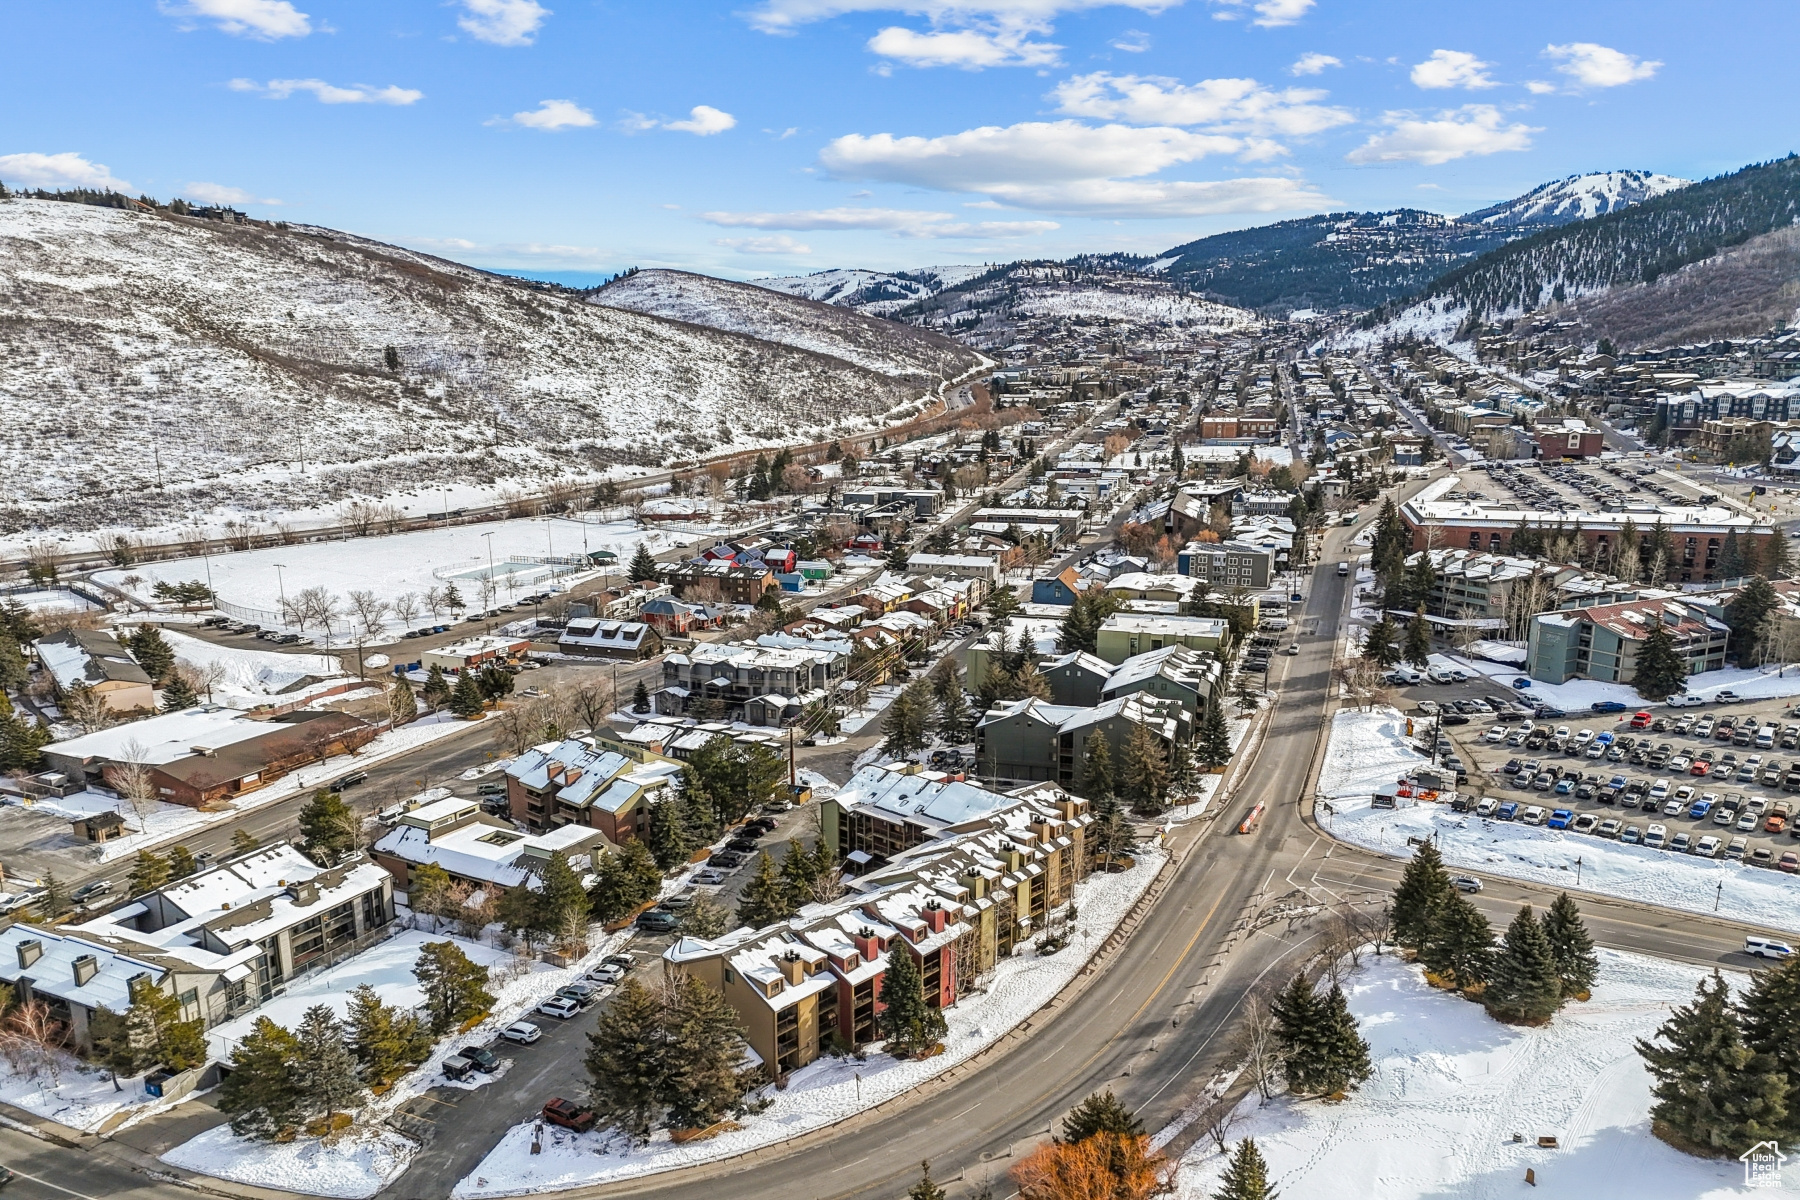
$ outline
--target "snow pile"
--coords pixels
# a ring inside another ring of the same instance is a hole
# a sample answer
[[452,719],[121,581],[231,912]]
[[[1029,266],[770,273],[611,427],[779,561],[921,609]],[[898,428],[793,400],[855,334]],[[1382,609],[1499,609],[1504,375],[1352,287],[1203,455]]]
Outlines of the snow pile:
[[1369,710],[1345,709],[1334,713],[1327,754],[1317,784],[1318,796],[1335,801],[1344,797],[1368,797],[1384,785],[1393,784],[1412,769],[1429,761],[1413,748],[1406,732],[1407,718],[1391,707],[1379,706]]
[[[1664,907],[1705,914],[1800,934],[1800,878],[1766,868],[1625,844],[1608,839],[1456,813],[1432,802],[1391,810],[1372,809],[1364,800],[1333,803],[1336,811],[1325,818],[1327,830],[1340,840],[1389,853],[1403,852],[1410,838],[1433,838],[1446,864],[1568,889],[1595,892]],[[1648,813],[1625,813],[1619,819],[1642,828],[1662,818]],[[1550,799],[1539,796],[1532,801],[1548,808]]]
[[331,1143],[307,1136],[282,1144],[240,1138],[222,1124],[162,1154],[161,1160],[175,1167],[242,1184],[289,1192],[354,1200],[374,1196],[405,1170],[418,1146],[395,1133],[355,1126]]
[[308,690],[307,684],[345,675],[341,661],[335,656],[320,654],[295,654],[219,645],[172,630],[163,630],[163,636],[174,651],[177,661],[204,670],[216,664],[222,676],[209,690],[214,702],[230,707],[248,708],[281,694],[301,694]]
[[[1636,1200],[1716,1200],[1742,1194],[1743,1168],[1736,1162],[1687,1157],[1652,1137],[1649,1127],[1649,1078],[1634,1048],[1634,1039],[1653,1036],[1673,1005],[1689,1002],[1703,969],[1602,950],[1599,981],[1589,1002],[1569,1004],[1544,1028],[1513,1027],[1494,1021],[1477,1005],[1428,987],[1417,967],[1389,958],[1376,959],[1349,984],[1348,1003],[1370,1045],[1375,1075],[1344,1103],[1300,1102],[1284,1095],[1259,1109],[1254,1091],[1240,1108],[1229,1138],[1254,1137],[1283,1200],[1336,1200],[1348,1196],[1379,1196],[1383,1200],[1478,1199],[1530,1195],[1538,1200],[1593,1200],[1598,1197],[1632,1197]],[[1225,1161],[1205,1138],[1181,1162],[1179,1200],[1205,1200],[1217,1186]],[[1800,1196],[1792,1186],[1755,1194]],[[1536,1145],[1543,1135],[1558,1138],[1555,1150]],[[1527,1168],[1535,1170],[1536,1189],[1523,1183]]]
[[986,991],[963,999],[945,1013],[949,1026],[944,1052],[928,1060],[902,1062],[874,1052],[865,1062],[823,1058],[792,1074],[786,1090],[768,1092],[774,1102],[764,1112],[742,1119],[743,1127],[707,1141],[676,1145],[661,1131],[646,1146],[630,1147],[599,1132],[582,1135],[546,1127],[541,1154],[530,1154],[535,1121],[513,1127],[452,1194],[461,1200],[592,1186],[735,1156],[830,1124],[903,1093],[987,1047],[1050,1000],[1080,971],[1149,885],[1166,859],[1161,851],[1141,851],[1132,870],[1115,875],[1097,875],[1076,886],[1075,900],[1080,914],[1075,941],[1059,954],[1042,958],[1029,951],[1000,962],[986,981]]

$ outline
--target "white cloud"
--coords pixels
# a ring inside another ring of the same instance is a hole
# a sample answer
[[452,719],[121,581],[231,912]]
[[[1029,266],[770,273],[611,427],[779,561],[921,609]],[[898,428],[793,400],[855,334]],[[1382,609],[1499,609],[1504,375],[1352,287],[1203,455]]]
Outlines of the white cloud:
[[590,111],[582,108],[573,101],[562,99],[544,99],[537,109],[514,113],[510,118],[493,118],[487,124],[510,124],[547,131],[553,131],[566,128],[589,127],[598,123]]
[[27,152],[0,155],[0,181],[25,187],[44,188],[60,188],[77,187],[101,190],[130,191],[133,185],[113,176],[109,168],[102,164],[90,162],[74,151],[52,154]]
[[1538,80],[1527,80],[1524,85],[1529,92],[1535,95],[1544,95],[1551,94],[1557,91],[1557,85],[1553,82]]
[[712,136],[733,128],[737,123],[736,117],[708,105],[697,105],[692,108],[688,119],[663,122],[661,128],[692,133],[698,136]]
[[807,255],[812,253],[810,246],[783,235],[761,237],[714,239],[714,244],[745,254],[770,255],[788,254],[797,255]]
[[1247,6],[1255,15],[1252,24],[1267,28],[1281,27],[1297,23],[1315,4],[1316,0],[1253,0],[1211,0],[1216,4],[1224,6],[1213,14],[1218,20],[1237,20],[1242,14],[1239,10]]
[[1091,126],[1067,120],[983,127],[934,138],[852,134],[831,141],[821,153],[822,165],[839,178],[869,179],[985,196],[1018,208],[1124,217],[1190,215],[1303,207],[1324,200],[1309,185],[1290,179],[1242,179],[1211,182],[1127,181],[1212,155],[1255,149],[1239,138],[1166,127]]
[[1017,237],[1051,231],[1060,227],[1055,221],[1007,221],[957,222],[952,214],[943,212],[870,208],[841,207],[831,209],[768,213],[707,212],[699,215],[703,221],[724,227],[803,231],[871,230],[892,232],[897,236],[917,238],[964,238]]
[[[1060,13],[1119,6],[1154,14],[1179,6],[1183,0],[765,0],[748,15],[753,26],[768,33],[790,33],[803,25],[852,13],[897,12],[930,18],[934,25],[985,23],[1020,28],[1044,29]],[[1263,0],[1267,3],[1292,3],[1296,0]],[[1310,6],[1313,0],[1297,0]]]
[[1342,67],[1342,62],[1338,57],[1316,52],[1308,52],[1300,57],[1290,68],[1290,73],[1296,76],[1320,75],[1327,67]]
[[247,205],[278,206],[283,203],[279,199],[259,197],[244,189],[215,183],[199,181],[187,183],[181,192],[184,197],[206,204],[221,205]]
[[1423,89],[1445,89],[1454,88],[1481,89],[1499,86],[1486,72],[1492,64],[1484,62],[1469,52],[1436,49],[1428,59],[1415,65],[1410,74],[1411,82]]
[[1329,94],[1322,90],[1295,88],[1275,91],[1251,79],[1211,79],[1188,86],[1168,77],[1125,75],[1098,72],[1065,80],[1052,93],[1059,111],[1070,115],[1138,123],[1209,127],[1220,131],[1308,135],[1351,122],[1354,118],[1347,110],[1314,103]]
[[440,238],[417,237],[404,240],[404,245],[436,252],[454,252],[495,265],[504,265],[521,262],[538,267],[549,267],[561,264],[585,267],[597,262],[610,263],[616,259],[618,253],[604,248],[532,242],[487,244],[461,238]]
[[1519,123],[1508,124],[1498,109],[1490,105],[1465,105],[1458,109],[1440,112],[1435,119],[1427,120],[1406,112],[1390,112],[1384,115],[1389,130],[1375,135],[1345,157],[1352,163],[1411,162],[1426,165],[1437,165],[1471,155],[1485,155],[1505,151],[1522,151],[1531,148],[1531,134],[1542,130]]
[[1593,43],[1578,43],[1550,45],[1542,53],[1556,62],[1556,69],[1574,80],[1577,86],[1601,88],[1618,86],[1652,78],[1663,62],[1642,60],[1632,55]]
[[228,34],[270,40],[287,37],[305,37],[313,31],[308,14],[297,11],[289,0],[188,0],[181,4],[163,3],[158,5],[163,14],[191,20],[202,19],[210,21],[220,30]]
[[1062,46],[1051,43],[1031,40],[1030,32],[1016,29],[991,32],[969,29],[921,33],[901,27],[890,27],[881,30],[867,42],[867,48],[875,54],[915,67],[953,66],[973,70],[991,67],[1044,67],[1057,65]]
[[460,0],[465,13],[456,20],[459,27],[478,40],[501,46],[521,46],[533,44],[537,32],[551,12],[532,0]]
[[297,92],[311,92],[321,104],[375,104],[408,106],[423,98],[424,92],[391,85],[381,89],[365,84],[356,84],[345,87],[331,84],[320,79],[292,79],[270,80],[266,85],[240,78],[231,80],[228,85],[233,90],[260,93],[271,99],[286,99]]
[[1109,44],[1115,49],[1130,53],[1144,53],[1151,47],[1151,39],[1147,33],[1137,30],[1129,30]]

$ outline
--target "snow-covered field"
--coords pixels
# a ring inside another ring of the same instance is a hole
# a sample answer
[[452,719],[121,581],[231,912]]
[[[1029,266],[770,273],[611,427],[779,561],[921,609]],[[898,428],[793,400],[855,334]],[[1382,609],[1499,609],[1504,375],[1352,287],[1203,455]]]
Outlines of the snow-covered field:
[[161,1161],[182,1169],[246,1185],[319,1196],[355,1200],[373,1196],[405,1170],[417,1148],[410,1140],[391,1132],[355,1125],[330,1145],[318,1138],[301,1137],[287,1144],[253,1141],[237,1137],[224,1123],[164,1152]]
[[[1270,1166],[1271,1182],[1284,1200],[1486,1200],[1530,1196],[1537,1200],[1720,1200],[1728,1196],[1800,1197],[1800,1172],[1790,1166],[1783,1187],[1746,1191],[1740,1163],[1689,1158],[1652,1137],[1649,1127],[1649,1078],[1634,1048],[1634,1039],[1653,1036],[1673,1005],[1689,1002],[1703,973],[1700,968],[1602,950],[1600,976],[1591,1001],[1567,1005],[1548,1026],[1532,1029],[1496,1023],[1480,1006],[1427,986],[1418,967],[1390,958],[1377,958],[1350,982],[1348,1002],[1371,1046],[1375,1075],[1347,1100],[1334,1105],[1282,1096],[1260,1108],[1254,1091],[1240,1108],[1229,1138],[1253,1137]],[[1224,1161],[1204,1138],[1182,1160],[1177,1196],[1182,1200],[1206,1200],[1217,1185]],[[1544,1135],[1559,1140],[1555,1150],[1536,1145]],[[1523,1182],[1527,1168],[1535,1172],[1536,1188]]]
[[949,1026],[944,1052],[928,1060],[901,1062],[875,1052],[865,1060],[823,1058],[793,1074],[786,1090],[771,1093],[774,1102],[762,1113],[743,1119],[743,1127],[707,1141],[676,1145],[661,1131],[644,1147],[629,1147],[601,1132],[582,1135],[547,1128],[541,1154],[530,1154],[534,1123],[516,1125],[452,1194],[460,1200],[550,1191],[596,1185],[734,1156],[823,1126],[894,1097],[978,1053],[1047,1002],[1073,978],[1129,910],[1161,868],[1165,855],[1152,849],[1139,854],[1134,868],[1118,875],[1096,876],[1076,887],[1079,932],[1068,949],[1047,958],[1028,953],[1001,962],[986,982],[986,992],[967,997],[945,1012]]
[[[1319,815],[1322,825],[1338,839],[1386,853],[1405,853],[1409,838],[1433,838],[1446,864],[1572,890],[1584,890],[1685,911],[1705,913],[1800,934],[1800,879],[1770,869],[1623,844],[1608,839],[1451,812],[1447,805],[1426,803],[1389,810],[1370,808],[1369,797],[1377,786],[1395,781],[1408,769],[1427,761],[1406,743],[1404,717],[1390,708],[1364,712],[1346,709],[1335,714],[1328,754],[1317,789],[1334,811]],[[1645,813],[1639,826],[1658,819]]]
[[92,1132],[118,1114],[135,1107],[147,1107],[157,1102],[142,1090],[142,1076],[120,1080],[117,1089],[106,1071],[86,1064],[68,1053],[55,1053],[53,1062],[36,1066],[22,1061],[18,1067],[0,1056],[0,1101],[74,1129]]
[[[320,654],[294,654],[254,649],[249,646],[224,646],[172,630],[164,630],[163,637],[173,649],[178,663],[185,663],[203,671],[216,664],[222,678],[201,692],[201,699],[227,707],[249,709],[268,702],[274,697],[296,698],[343,683],[346,673],[338,656]],[[320,682],[306,683],[309,678]]]
[[1149,291],[1127,291],[1078,286],[1033,288],[1023,294],[1015,306],[1015,311],[1029,315],[1067,317],[1097,317],[1129,321],[1192,325],[1222,330],[1252,328],[1261,322],[1251,312],[1169,290]]
[[[491,550],[499,603],[551,587],[551,569],[524,559],[580,556],[591,550],[610,550],[627,564],[641,541],[655,553],[687,544],[694,535],[646,529],[629,522],[597,523],[551,518],[527,518],[216,555],[209,559],[174,559],[103,572],[98,579],[151,603],[154,583],[208,579],[224,602],[271,612],[279,611],[282,596],[292,597],[305,588],[319,585],[342,600],[351,589],[366,589],[390,604],[405,592],[421,598],[426,591],[453,582],[470,608],[481,607],[480,580],[488,574]],[[413,625],[427,624],[431,615],[422,605]],[[564,581],[576,568],[558,566]],[[390,631],[402,627],[397,618],[388,618]],[[439,610],[439,623],[451,619],[448,610]],[[336,623],[341,635],[348,618]],[[126,578],[142,581],[126,587]]]

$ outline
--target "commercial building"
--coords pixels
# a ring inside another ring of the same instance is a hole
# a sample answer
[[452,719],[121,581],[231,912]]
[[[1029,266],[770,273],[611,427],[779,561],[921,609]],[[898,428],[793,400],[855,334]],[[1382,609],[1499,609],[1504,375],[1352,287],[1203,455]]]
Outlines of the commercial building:
[[1527,670],[1532,678],[1551,683],[1581,678],[1629,684],[1635,681],[1637,656],[1649,629],[1659,624],[1669,636],[1678,655],[1686,662],[1689,675],[1724,668],[1730,628],[1698,607],[1667,597],[1538,614],[1531,622],[1527,650]]
[[644,622],[589,618],[571,618],[558,638],[558,650],[563,653],[578,656],[634,661],[650,658],[661,652],[663,639],[657,629]]
[[1194,541],[1185,546],[1177,556],[1178,569],[1184,574],[1205,581],[1213,588],[1219,590],[1238,588],[1265,589],[1270,585],[1275,569],[1275,553],[1270,549],[1237,539],[1216,542]]
[[38,657],[53,679],[58,697],[66,697],[72,688],[85,687],[103,702],[108,712],[119,714],[155,711],[156,705],[152,680],[112,634],[97,630],[70,630],[40,638],[34,645]]
[[420,668],[428,670],[434,666],[445,672],[455,673],[467,669],[485,667],[515,660],[527,653],[530,647],[530,639],[491,635],[482,635],[464,639],[421,652]]

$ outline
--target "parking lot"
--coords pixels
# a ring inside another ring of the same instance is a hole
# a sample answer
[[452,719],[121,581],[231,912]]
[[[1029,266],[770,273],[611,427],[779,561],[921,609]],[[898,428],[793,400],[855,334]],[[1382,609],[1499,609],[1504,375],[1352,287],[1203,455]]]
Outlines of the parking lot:
[[[1791,872],[1800,870],[1800,738],[1800,716],[1792,706],[1766,701],[1689,711],[1653,709],[1647,726],[1635,713],[1581,714],[1538,720],[1523,717],[1514,698],[1497,696],[1491,682],[1482,690],[1490,700],[1508,700],[1509,712],[1454,712],[1454,704],[1475,709],[1470,699],[1439,695],[1444,709],[1438,743],[1440,755],[1454,754],[1465,769],[1468,801],[1484,817],[1516,820],[1678,852],[1707,854]],[[1430,726],[1415,731],[1429,745]]]
[[1481,463],[1476,469],[1484,471],[1501,497],[1529,510],[1554,512],[1621,511],[1640,505],[1688,505],[1717,502],[1718,494],[1659,472],[1653,464],[1638,460],[1573,463],[1528,460],[1496,461]]

